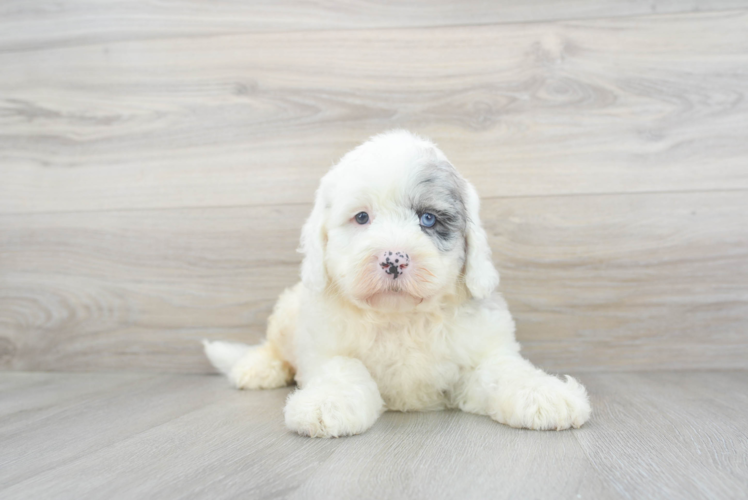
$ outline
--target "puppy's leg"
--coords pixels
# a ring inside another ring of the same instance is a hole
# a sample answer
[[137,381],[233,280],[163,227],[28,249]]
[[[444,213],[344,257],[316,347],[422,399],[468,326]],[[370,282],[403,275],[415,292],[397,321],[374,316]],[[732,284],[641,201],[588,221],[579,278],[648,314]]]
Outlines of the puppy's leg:
[[294,372],[290,365],[279,356],[271,342],[265,342],[264,344],[250,347],[246,354],[237,361],[227,375],[231,384],[238,389],[272,389],[287,386],[293,379]]
[[284,410],[286,426],[300,434],[313,437],[336,437],[359,434],[370,428],[385,409],[384,403],[375,382],[361,361],[345,357],[334,357],[319,368],[303,387],[289,396]]
[[269,389],[287,386],[293,380],[293,370],[290,365],[279,356],[270,341],[260,345],[250,346],[245,344],[217,341],[212,342],[205,340],[203,342],[206,354],[213,365],[221,372],[227,376],[231,385],[239,389]]
[[245,344],[217,341],[212,342],[204,340],[205,353],[213,365],[221,372],[228,376],[230,383],[238,389],[270,389],[286,386],[293,380],[294,370],[292,364],[292,344],[294,330],[297,322],[300,284],[282,293],[268,321],[267,340],[261,345],[250,346]]
[[572,427],[578,428],[588,420],[591,410],[585,388],[572,377],[567,376],[565,382],[538,369],[518,354],[493,355],[464,378],[462,392],[459,396],[459,407],[464,411],[488,415],[495,420],[513,427],[541,430],[560,430]]

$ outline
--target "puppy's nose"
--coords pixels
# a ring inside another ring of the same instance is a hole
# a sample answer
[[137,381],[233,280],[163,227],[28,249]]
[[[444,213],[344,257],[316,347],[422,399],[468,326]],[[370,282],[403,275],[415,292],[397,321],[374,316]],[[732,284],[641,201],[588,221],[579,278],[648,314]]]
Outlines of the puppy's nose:
[[407,253],[399,251],[385,251],[380,257],[379,264],[382,270],[387,274],[392,276],[392,279],[397,279],[400,274],[403,274],[409,265],[410,261],[409,255]]

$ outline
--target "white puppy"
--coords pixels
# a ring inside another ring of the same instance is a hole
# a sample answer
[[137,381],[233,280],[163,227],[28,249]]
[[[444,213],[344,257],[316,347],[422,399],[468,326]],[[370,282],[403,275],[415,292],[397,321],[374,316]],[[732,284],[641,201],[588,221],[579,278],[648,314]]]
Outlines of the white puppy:
[[269,320],[266,343],[256,346],[205,341],[206,356],[239,389],[266,389],[286,386],[295,379],[299,388],[289,396],[284,412],[287,427],[305,436],[334,437],[357,434],[371,427],[384,410],[414,411],[453,408],[484,415],[511,426],[535,429],[563,429],[582,426],[591,412],[585,388],[568,375],[565,382],[542,371],[520,356],[511,316],[503,299],[494,291],[500,281],[479,216],[479,198],[473,186],[463,179],[435,144],[402,130],[376,136],[347,154],[321,181],[312,213],[303,228],[301,282],[281,295]]

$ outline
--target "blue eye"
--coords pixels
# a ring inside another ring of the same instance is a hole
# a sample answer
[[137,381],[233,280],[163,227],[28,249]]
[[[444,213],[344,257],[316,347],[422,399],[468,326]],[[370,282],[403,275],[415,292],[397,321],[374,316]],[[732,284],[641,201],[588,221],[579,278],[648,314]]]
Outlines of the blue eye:
[[357,214],[356,213],[355,219],[357,223],[362,225],[367,223],[369,220],[369,215],[365,212],[361,212]]
[[425,213],[421,215],[420,222],[421,225],[428,228],[433,226],[436,222],[436,216],[430,213]]

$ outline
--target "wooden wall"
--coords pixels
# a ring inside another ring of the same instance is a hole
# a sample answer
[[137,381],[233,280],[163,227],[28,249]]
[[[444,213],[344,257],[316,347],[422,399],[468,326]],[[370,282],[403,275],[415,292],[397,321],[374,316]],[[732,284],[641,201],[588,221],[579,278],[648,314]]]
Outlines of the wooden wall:
[[209,371],[198,341],[202,338],[258,341],[277,293],[297,280],[300,256],[294,251],[319,178],[341,155],[373,133],[403,126],[434,139],[483,196],[483,218],[502,277],[502,289],[518,321],[518,335],[528,357],[550,370],[748,368],[748,1],[570,1],[364,2],[116,1],[112,2],[17,0],[0,5],[0,370],[96,370]]

